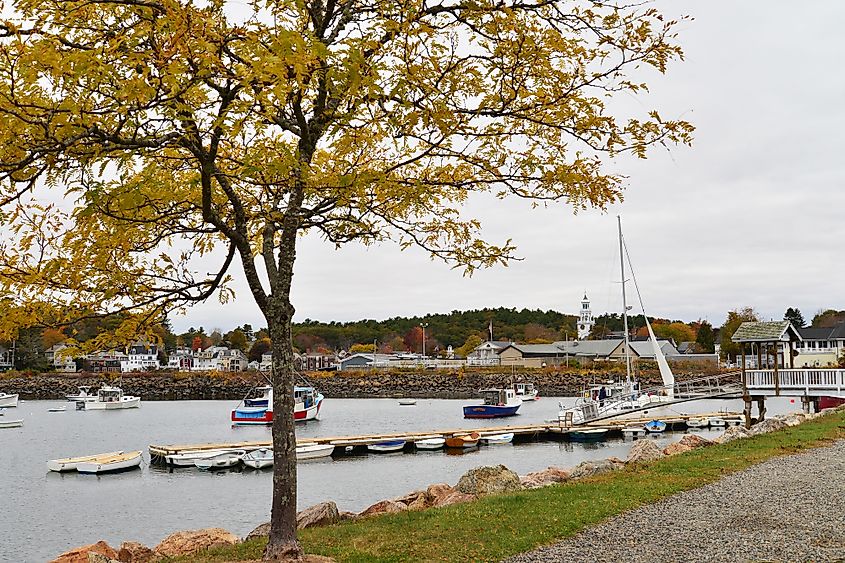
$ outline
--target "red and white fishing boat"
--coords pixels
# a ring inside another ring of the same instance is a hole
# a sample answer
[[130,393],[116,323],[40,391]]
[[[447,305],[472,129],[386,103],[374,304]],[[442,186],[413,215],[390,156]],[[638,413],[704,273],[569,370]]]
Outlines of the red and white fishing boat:
[[[262,393],[258,398],[244,399],[239,406],[231,411],[231,420],[234,425],[270,425],[273,420],[273,393],[271,385],[257,388]],[[295,421],[305,421],[317,419],[324,399],[323,395],[310,386],[295,386],[294,391],[294,397],[295,401],[294,416]]]

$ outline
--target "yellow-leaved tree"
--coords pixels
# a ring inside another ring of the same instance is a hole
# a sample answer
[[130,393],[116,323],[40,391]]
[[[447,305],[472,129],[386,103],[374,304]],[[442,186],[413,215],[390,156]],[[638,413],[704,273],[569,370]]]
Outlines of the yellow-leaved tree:
[[[656,111],[624,116],[608,109],[609,99],[645,90],[636,69],[646,66],[661,71],[682,54],[673,32],[676,25],[648,6],[579,0],[253,0],[9,0],[3,11],[14,15],[0,24],[0,273],[0,339],[25,326],[67,326],[91,316],[112,315],[121,320],[105,339],[131,339],[165,314],[213,297],[230,298],[230,268],[239,263],[253,298],[266,319],[272,343],[274,400],[272,525],[265,559],[295,559],[302,554],[296,538],[296,483],[290,293],[299,235],[317,231],[331,244],[393,240],[402,247],[417,246],[467,271],[506,262],[514,251],[511,241],[485,242],[478,218],[467,215],[462,205],[473,193],[568,204],[575,209],[602,208],[620,197],[624,177],[606,167],[609,157],[626,152],[643,158],[651,145],[689,143],[692,127],[684,121],[663,119]],[[220,255],[215,271],[207,275],[208,259]]]

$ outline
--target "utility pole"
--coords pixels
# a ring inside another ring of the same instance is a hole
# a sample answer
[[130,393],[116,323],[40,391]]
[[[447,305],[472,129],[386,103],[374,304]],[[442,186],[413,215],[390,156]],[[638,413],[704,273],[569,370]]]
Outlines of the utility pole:
[[429,323],[422,323],[422,322],[418,324],[422,329],[422,354],[424,360],[425,358],[425,330],[429,325]]

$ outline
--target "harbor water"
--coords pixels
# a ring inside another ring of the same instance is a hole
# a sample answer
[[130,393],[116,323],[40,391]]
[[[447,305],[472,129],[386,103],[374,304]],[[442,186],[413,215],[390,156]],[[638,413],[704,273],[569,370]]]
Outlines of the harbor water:
[[[220,526],[242,536],[269,518],[273,471],[244,469],[206,472],[191,468],[173,470],[149,464],[148,444],[180,444],[270,439],[268,427],[231,427],[229,417],[232,401],[143,402],[141,408],[118,411],[75,411],[72,403],[54,401],[22,401],[17,408],[5,409],[4,419],[24,419],[23,428],[0,430],[0,531],[0,561],[46,561],[71,548],[103,539],[115,546],[127,539],[153,546],[173,531]],[[340,510],[359,511],[379,500],[393,497],[440,482],[454,484],[468,468],[501,463],[521,474],[551,466],[573,467],[582,461],[616,456],[624,459],[633,442],[613,439],[592,445],[562,441],[537,441],[483,447],[457,456],[443,451],[348,456],[306,461],[298,463],[298,501],[301,508],[326,500],[335,500]],[[559,400],[569,406],[575,399],[545,398],[523,405],[517,417],[492,420],[464,420],[460,412],[465,400],[418,400],[416,406],[400,406],[396,399],[326,399],[320,420],[298,425],[297,436],[336,436],[386,432],[419,431],[537,423],[557,416]],[[144,462],[140,470],[102,476],[49,473],[46,468],[46,460],[117,450],[143,450]],[[740,411],[743,403],[737,400],[707,400],[673,406],[680,413]],[[784,398],[767,401],[768,415],[800,410],[800,404]],[[663,444],[680,439],[681,432],[667,433],[654,439]],[[696,431],[704,437],[715,437],[720,431]],[[67,405],[67,412],[49,413],[48,409]]]

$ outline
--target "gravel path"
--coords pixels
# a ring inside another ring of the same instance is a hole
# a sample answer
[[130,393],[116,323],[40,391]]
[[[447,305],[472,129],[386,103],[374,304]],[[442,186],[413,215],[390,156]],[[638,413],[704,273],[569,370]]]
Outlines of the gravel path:
[[634,561],[663,562],[806,561],[845,561],[845,440],[830,447],[816,449],[809,452],[770,460],[701,488],[678,494],[657,503],[622,514],[567,540],[509,559],[514,563],[553,562],[615,562]]

